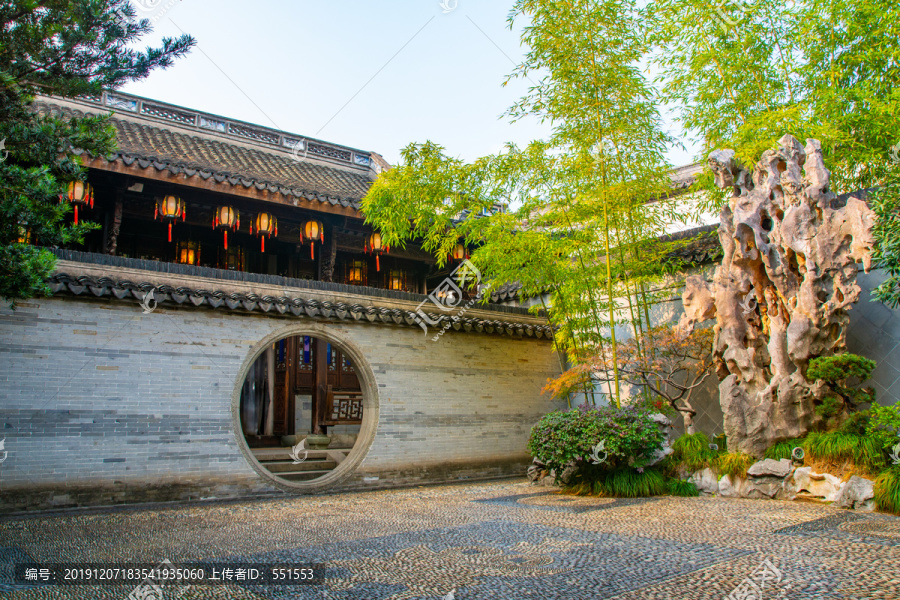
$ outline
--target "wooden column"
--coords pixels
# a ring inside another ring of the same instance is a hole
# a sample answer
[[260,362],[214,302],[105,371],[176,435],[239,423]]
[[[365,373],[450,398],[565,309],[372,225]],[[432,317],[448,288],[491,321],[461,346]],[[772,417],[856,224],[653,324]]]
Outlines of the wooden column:
[[292,435],[296,433],[295,428],[296,415],[295,399],[297,375],[297,337],[290,337],[285,340],[285,368],[281,391],[282,405],[278,407],[275,435]]
[[321,260],[321,280],[325,282],[333,282],[337,247],[336,243],[335,228],[328,224],[324,224],[323,230],[325,237],[324,245],[322,244],[320,260]]
[[107,251],[109,255],[116,255],[117,247],[117,240],[120,230],[122,219],[123,205],[121,193],[118,193],[114,205],[114,211],[112,224],[110,228],[106,243]]
[[313,338],[314,352],[314,384],[312,404],[312,425],[314,434],[327,434],[327,427],[321,423],[328,417],[325,414],[328,378],[327,347],[327,341],[317,338]]

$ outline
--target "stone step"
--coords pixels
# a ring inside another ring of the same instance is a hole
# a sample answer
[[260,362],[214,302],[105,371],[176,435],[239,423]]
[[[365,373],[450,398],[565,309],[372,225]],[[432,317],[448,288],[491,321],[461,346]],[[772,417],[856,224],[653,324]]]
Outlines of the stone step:
[[[262,462],[278,460],[291,460],[291,448],[285,447],[280,448],[257,448],[251,449],[254,456],[258,461]],[[338,452],[345,455],[350,454],[351,448],[330,448],[326,450],[308,450],[307,459],[312,459],[316,458],[323,459],[328,458],[328,453]],[[299,456],[304,456],[302,451]]]
[[301,472],[320,470],[332,470],[337,467],[337,462],[325,460],[308,460],[296,465],[292,461],[278,462],[268,462],[263,465],[271,472],[281,475],[286,473]]
[[292,481],[305,481],[315,479],[333,472],[330,470],[321,470],[319,471],[310,471],[294,473],[278,473],[277,475],[282,478]]

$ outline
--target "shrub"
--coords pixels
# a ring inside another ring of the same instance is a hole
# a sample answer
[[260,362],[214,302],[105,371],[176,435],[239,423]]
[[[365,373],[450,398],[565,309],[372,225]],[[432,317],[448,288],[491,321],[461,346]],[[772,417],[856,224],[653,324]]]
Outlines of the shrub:
[[[527,448],[535,458],[557,474],[557,480],[567,466],[573,465],[576,469],[575,478],[588,483],[599,480],[604,472],[626,467],[640,468],[649,463],[655,452],[661,449],[664,441],[664,434],[651,417],[652,412],[634,407],[587,407],[583,406],[569,411],[555,411],[544,416],[538,424],[533,427]],[[601,459],[605,453],[605,461],[595,466],[590,457],[595,447],[602,442],[604,447],[600,452]]]
[[673,452],[668,461],[670,466],[677,470],[680,466],[688,471],[697,471],[709,466],[716,456],[716,452],[710,448],[710,441],[706,435],[701,432],[693,434],[686,434],[678,438],[672,445]]
[[868,427],[871,421],[871,415],[869,410],[852,413],[842,424],[839,430],[843,433],[861,436],[865,435]]
[[887,452],[891,452],[894,446],[900,442],[900,402],[891,406],[881,406],[874,403],[870,410],[870,419],[866,431],[867,436],[875,440],[883,451]]
[[671,420],[676,419],[679,413],[674,409],[662,398],[658,396],[654,396],[648,397],[644,395],[638,395],[627,399],[622,399],[622,405],[632,407],[639,410],[643,410],[652,413],[662,414]]
[[884,472],[875,480],[874,487],[874,494],[876,503],[880,510],[900,514],[900,468],[895,467]]
[[672,478],[667,481],[668,493],[673,496],[690,497],[694,497],[699,496],[699,491],[693,482],[676,478]]
[[748,469],[758,460],[752,456],[744,453],[724,453],[718,455],[713,461],[711,467],[720,476],[727,475],[733,478],[737,477],[746,478]]

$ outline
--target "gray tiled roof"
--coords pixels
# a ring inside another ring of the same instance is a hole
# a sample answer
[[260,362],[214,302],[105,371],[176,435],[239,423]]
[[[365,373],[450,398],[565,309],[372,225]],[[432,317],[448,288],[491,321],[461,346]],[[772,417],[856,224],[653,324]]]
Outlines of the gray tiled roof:
[[[118,150],[106,159],[144,168],[152,167],[175,174],[195,175],[221,183],[226,181],[233,185],[280,193],[290,196],[358,209],[360,199],[365,195],[371,182],[367,170],[351,171],[311,161],[295,160],[289,152],[232,142],[227,138],[218,139],[208,135],[197,135],[134,118],[115,111],[111,120],[116,129]],[[40,97],[35,104],[36,111],[66,116],[82,116],[86,114],[108,112],[102,108],[81,110],[55,102],[53,98]]]

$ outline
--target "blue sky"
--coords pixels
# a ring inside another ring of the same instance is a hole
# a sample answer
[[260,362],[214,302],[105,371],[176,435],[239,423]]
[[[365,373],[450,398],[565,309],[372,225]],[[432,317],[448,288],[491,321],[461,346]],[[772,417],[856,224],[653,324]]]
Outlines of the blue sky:
[[[505,87],[502,82],[524,55],[517,30],[511,31],[505,22],[513,0],[256,0],[132,0],[140,15],[155,19],[155,32],[145,40],[151,45],[162,37],[190,33],[198,40],[198,47],[168,70],[155,72],[146,80],[124,86],[123,91],[379,153],[392,163],[398,163],[401,149],[409,143],[430,140],[446,147],[450,154],[468,160],[499,151],[508,140],[521,145],[547,135],[547,127],[534,120],[511,124],[500,115],[527,90],[527,82],[516,81]],[[693,152],[675,149],[668,156],[675,166],[692,162]]]

